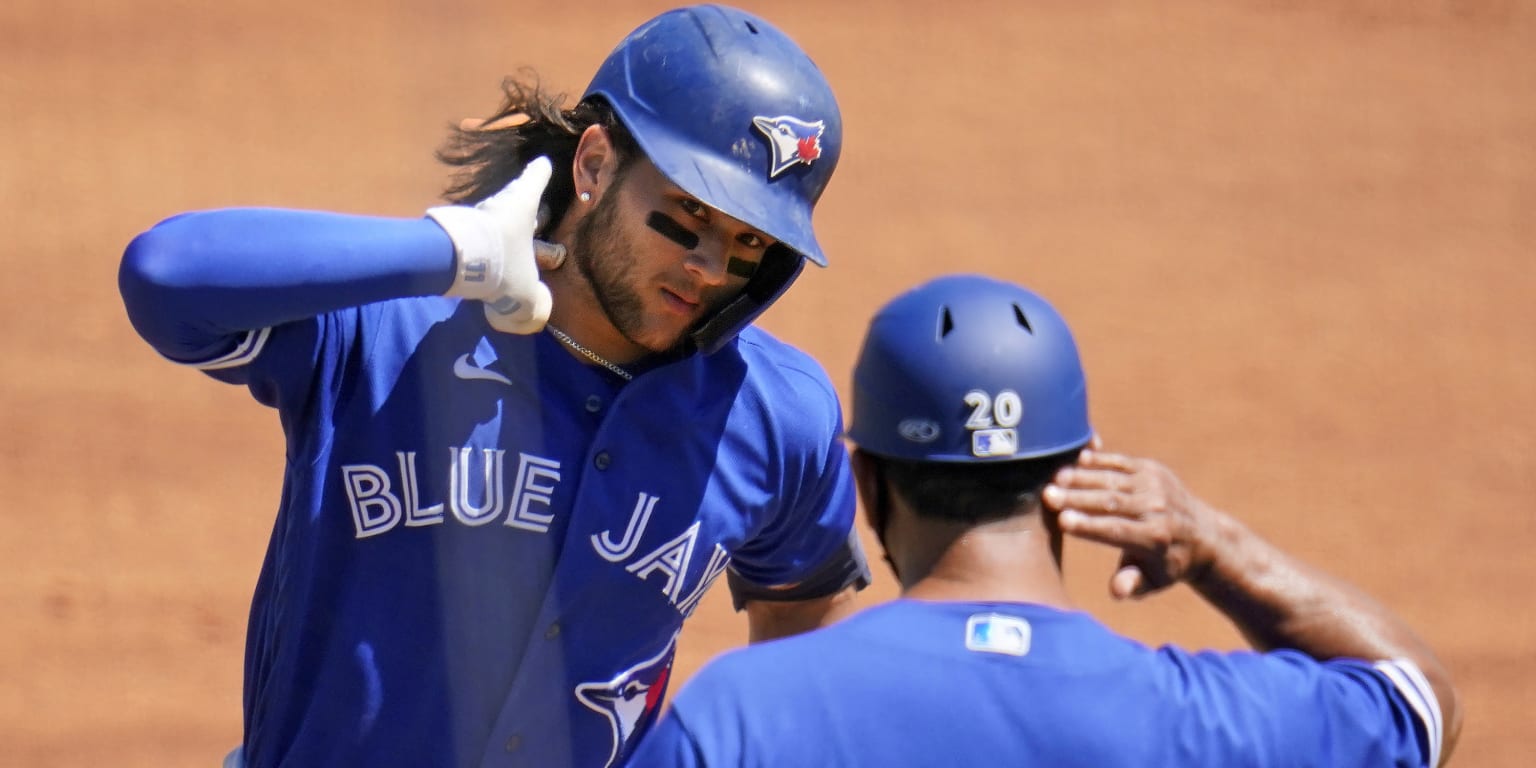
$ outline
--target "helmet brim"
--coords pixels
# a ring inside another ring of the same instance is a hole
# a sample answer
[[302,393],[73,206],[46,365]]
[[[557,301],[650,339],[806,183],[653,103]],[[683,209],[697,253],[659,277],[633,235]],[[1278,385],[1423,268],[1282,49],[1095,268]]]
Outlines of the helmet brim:
[[[793,185],[768,178],[765,171],[723,158],[708,148],[696,146],[658,122],[652,122],[645,113],[620,115],[648,158],[666,178],[689,194],[724,214],[758,229],[821,268],[828,264],[812,226],[812,211]],[[798,171],[792,168],[780,174],[787,178]]]

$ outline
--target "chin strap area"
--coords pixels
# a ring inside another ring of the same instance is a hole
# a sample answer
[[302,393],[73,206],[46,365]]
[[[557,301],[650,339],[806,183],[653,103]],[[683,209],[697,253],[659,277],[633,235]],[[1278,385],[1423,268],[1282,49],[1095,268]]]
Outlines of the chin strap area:
[[754,320],[785,291],[803,269],[805,259],[786,246],[776,243],[767,250],[759,267],[738,296],[691,332],[690,338],[696,349],[706,354],[714,353]]

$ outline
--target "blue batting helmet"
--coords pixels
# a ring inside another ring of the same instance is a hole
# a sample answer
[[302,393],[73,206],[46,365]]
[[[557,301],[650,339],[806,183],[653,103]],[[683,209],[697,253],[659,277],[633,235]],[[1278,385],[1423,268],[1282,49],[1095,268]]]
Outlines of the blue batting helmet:
[[619,43],[598,70],[583,97],[601,96],[607,101],[653,163],[671,181],[710,206],[767,233],[820,266],[827,264],[811,226],[811,215],[839,160],[842,137],[841,115],[829,85],[818,68],[793,40],[765,21],[743,11],[719,5],[699,5],[668,11],[644,24]]
[[668,11],[643,24],[618,44],[598,70],[582,98],[600,97],[607,102],[657,169],[679,187],[706,204],[773,237],[795,255],[770,260],[771,252],[741,301],[724,310],[694,337],[704,351],[713,351],[759,315],[800,273],[802,257],[822,267],[828,263],[812,227],[812,213],[838,162],[843,137],[839,107],[822,72],[793,40],[764,20],[740,10],[718,5],[697,5]]
[[977,275],[956,275],[934,279],[890,301],[872,320],[855,369],[849,436],[863,451],[902,460],[941,462],[1007,461],[1041,457],[1086,446],[1093,434],[1088,418],[1086,384],[1076,344],[1063,318],[1043,298],[1022,287]]

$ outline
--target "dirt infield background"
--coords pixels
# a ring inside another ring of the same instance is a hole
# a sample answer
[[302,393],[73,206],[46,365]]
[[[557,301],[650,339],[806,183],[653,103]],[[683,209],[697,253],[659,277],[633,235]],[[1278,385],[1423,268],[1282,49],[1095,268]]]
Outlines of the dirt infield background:
[[[1089,372],[1094,420],[1113,446],[1162,458],[1203,495],[1303,557],[1355,581],[1407,616],[1446,657],[1469,707],[1458,766],[1527,766],[1535,749],[1536,625],[1531,616],[1536,503],[1536,12],[1531,3],[1409,0],[944,3],[851,1],[751,3],[799,39],[830,75],[847,121],[844,161],[817,216],[833,267],[807,273],[764,325],[819,357],[844,392],[862,327],[877,304],[921,279],[946,271],[983,271],[1035,286],[1074,322]],[[431,157],[449,121],[494,107],[499,77],[527,64],[577,93],[613,43],[664,3],[292,0],[86,2],[11,0],[0,5],[0,215],[3,225],[0,475],[0,764],[16,766],[212,766],[238,739],[243,621],[277,498],[281,447],[277,420],[243,393],[163,363],[128,328],[115,288],[118,256],[134,233],[181,209],[254,204],[414,216],[432,202],[445,177]],[[1104,595],[1113,553],[1077,545],[1067,551],[1074,595],[1116,627],[1146,641],[1236,648],[1237,635],[1185,590],[1137,605],[1110,605]],[[679,679],[745,636],[721,589],[712,594],[684,636]],[[867,602],[894,595],[882,569]]]

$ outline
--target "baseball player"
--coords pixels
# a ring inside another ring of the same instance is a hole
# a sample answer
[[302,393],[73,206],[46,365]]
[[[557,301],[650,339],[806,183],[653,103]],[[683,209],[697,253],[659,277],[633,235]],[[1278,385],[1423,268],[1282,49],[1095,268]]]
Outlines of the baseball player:
[[462,170],[446,204],[405,220],[295,210],[231,209],[180,214],[135,237],[121,263],[120,288],[134,327],[162,356],[248,390],[278,414],[287,442],[281,502],[251,607],[247,638],[243,744],[227,762],[249,766],[608,766],[620,764],[652,723],[666,688],[680,625],[723,573],[756,641],[812,628],[850,610],[849,595],[868,575],[850,530],[855,498],[834,387],[815,361],[751,325],[810,262],[826,265],[810,219],[841,153],[841,116],[827,81],[798,45],[767,21],[731,8],[701,4],[662,13],[624,38],[601,65],[578,105],[565,109],[533,85],[509,83],[502,108],[479,129],[461,130],[442,156]]
[[[1295,560],[1189,493],[1169,471],[1155,462],[1092,450],[1084,376],[1069,328],[1048,303],[1021,287],[977,276],[937,278],[895,299],[874,317],[857,364],[852,399],[853,466],[861,500],[904,595],[827,629],[725,654],[691,678],[631,763],[635,766],[940,766],[1002,764],[1017,766],[1436,766],[1448,758],[1459,727],[1457,698],[1439,661],[1403,622],[1365,595]],[[1111,585],[1115,597],[1139,596],[1182,580],[1235,623],[1259,650],[1227,653],[1148,647],[1117,634],[1074,607],[1062,583],[1061,554],[1064,533],[1117,547],[1125,554]]]

